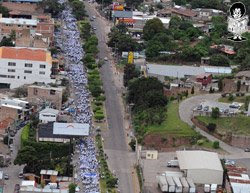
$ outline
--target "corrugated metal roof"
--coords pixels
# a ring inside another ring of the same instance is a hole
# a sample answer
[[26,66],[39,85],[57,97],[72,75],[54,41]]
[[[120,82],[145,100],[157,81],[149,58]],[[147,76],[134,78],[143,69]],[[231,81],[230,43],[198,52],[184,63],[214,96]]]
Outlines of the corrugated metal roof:
[[153,74],[157,75],[173,77],[183,78],[186,76],[196,76],[202,74],[208,73],[215,74],[230,74],[232,71],[233,70],[229,67],[207,67],[203,66],[199,67],[191,66],[171,65],[165,65],[151,64],[147,64],[147,71],[149,74]]
[[89,124],[73,123],[61,123],[55,122],[53,125],[53,134],[72,136],[88,136],[89,134],[89,129],[90,125]]
[[132,18],[133,14],[133,12],[131,11],[114,11],[114,17],[117,18]]
[[0,18],[0,23],[9,24],[25,25],[27,25],[36,26],[38,22],[37,20],[31,19],[25,19],[9,18]]
[[219,158],[217,153],[212,152],[200,151],[178,151],[176,152],[179,163],[180,168],[181,170],[186,169],[202,169],[215,170],[223,172],[223,169]]
[[57,176],[58,175],[58,171],[54,170],[41,170],[40,173],[42,175],[56,175]]
[[250,193],[250,184],[236,183],[231,183],[231,187],[232,187],[234,193]]

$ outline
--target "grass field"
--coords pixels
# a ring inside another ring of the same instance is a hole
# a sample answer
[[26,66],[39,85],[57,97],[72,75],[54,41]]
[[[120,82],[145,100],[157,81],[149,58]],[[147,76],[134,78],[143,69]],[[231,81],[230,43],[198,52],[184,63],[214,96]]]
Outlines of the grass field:
[[169,134],[181,137],[187,137],[196,135],[196,132],[186,123],[180,120],[178,109],[179,108],[179,104],[176,102],[171,102],[168,106],[166,114],[167,114],[167,117],[165,121],[160,125],[153,125],[148,127],[147,130],[150,133],[160,133]]
[[229,97],[223,97],[219,98],[218,102],[219,100],[219,102],[228,103],[237,102],[241,103],[245,103],[246,96],[245,98],[245,96],[241,96],[239,97],[235,97],[233,101],[231,101],[230,102]]
[[21,146],[23,146],[23,143],[28,140],[29,136],[29,134],[30,124],[29,124],[25,126],[22,131],[21,136]]
[[215,123],[217,126],[216,131],[219,133],[224,135],[225,134],[229,132],[232,132],[233,134],[242,135],[250,135],[250,117],[242,116],[244,115],[240,115],[236,117],[223,117],[216,119],[210,118],[212,117],[198,116],[197,119],[207,124],[211,123]]

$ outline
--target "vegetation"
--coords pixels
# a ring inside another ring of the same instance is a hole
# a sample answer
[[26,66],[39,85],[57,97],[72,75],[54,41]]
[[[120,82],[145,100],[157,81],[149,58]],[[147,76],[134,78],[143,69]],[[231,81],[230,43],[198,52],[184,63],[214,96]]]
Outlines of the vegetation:
[[228,133],[230,133],[238,135],[250,135],[249,125],[250,123],[250,117],[248,117],[241,115],[239,115],[235,117],[222,117],[215,119],[211,117],[203,116],[198,116],[197,119],[207,125],[211,123],[212,123],[216,124],[216,128],[215,131],[220,134],[225,135]]
[[49,13],[53,16],[51,17],[56,17],[64,8],[64,6],[60,4],[59,4],[57,0],[44,0],[40,2],[39,3],[39,7],[41,7],[44,11],[45,13]]
[[168,109],[166,113],[165,111],[166,117],[166,118],[161,125],[151,125],[145,128],[146,132],[149,133],[160,133],[163,135],[171,135],[179,137],[191,137],[196,135],[196,132],[186,123],[181,120],[179,116],[179,107],[178,103],[174,102],[172,102],[168,104],[167,109]]
[[138,78],[140,74],[140,72],[136,69],[134,64],[126,64],[124,68],[124,74],[123,79],[124,83],[123,81],[125,87],[129,86],[128,85],[128,82],[134,78]]
[[85,7],[83,2],[79,0],[69,0],[70,4],[72,8],[72,12],[77,20],[80,21],[78,20],[83,20],[86,15]]
[[69,184],[69,193],[75,193],[75,188],[76,190],[77,185],[73,183]]
[[29,124],[25,126],[22,131],[21,136],[21,145],[22,147],[24,143],[28,141],[29,135],[30,124]]
[[212,109],[211,117],[215,119],[219,118],[220,114],[219,108],[217,107],[213,108]]
[[19,98],[26,97],[27,97],[28,93],[27,87],[22,86],[20,87],[19,87],[15,89],[13,97]]
[[219,142],[220,141],[214,141],[213,144],[214,149],[218,149],[220,147]]
[[131,142],[130,140],[129,145],[134,152],[136,148],[136,140],[135,139],[131,139]]
[[[113,189],[114,189],[118,179],[114,177],[112,173],[110,171],[108,167],[106,159],[106,155],[104,154],[102,142],[101,136],[98,134],[96,137],[96,145],[98,149],[99,154],[97,158],[99,160],[101,168],[100,167],[101,180],[101,184],[102,188],[107,188],[110,193]],[[102,189],[103,192],[107,192],[105,191]]]

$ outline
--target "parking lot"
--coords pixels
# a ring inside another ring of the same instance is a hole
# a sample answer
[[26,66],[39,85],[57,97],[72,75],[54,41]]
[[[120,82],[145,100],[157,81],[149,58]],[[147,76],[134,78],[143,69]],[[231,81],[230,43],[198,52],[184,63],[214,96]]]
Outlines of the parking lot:
[[167,167],[167,162],[174,159],[175,156],[176,158],[176,153],[174,152],[163,152],[158,154],[158,159],[156,160],[150,160],[142,159],[142,165],[144,180],[145,178],[144,184],[147,190],[146,192],[157,192],[157,185],[156,176],[161,174],[166,171],[177,171],[180,169],[176,168]]
[[219,108],[220,113],[225,116],[234,115],[238,113],[240,113],[241,110],[240,109],[243,104],[241,103],[231,103],[233,104],[219,102],[213,101],[208,101],[208,100],[200,103],[200,105],[199,105],[193,109],[194,113],[203,114],[205,114],[206,115],[211,113],[213,108]]

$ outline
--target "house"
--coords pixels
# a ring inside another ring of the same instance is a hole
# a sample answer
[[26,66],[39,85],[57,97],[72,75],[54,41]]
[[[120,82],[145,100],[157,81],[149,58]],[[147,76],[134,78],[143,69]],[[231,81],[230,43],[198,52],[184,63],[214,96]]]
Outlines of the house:
[[28,94],[27,99],[30,103],[37,104],[41,104],[47,102],[49,102],[57,108],[55,109],[61,110],[62,102],[62,100],[63,88],[58,87],[42,86],[35,85],[32,85],[28,86]]
[[59,111],[55,109],[49,108],[45,108],[45,109],[39,112],[39,120],[41,123],[56,122],[58,114],[59,114]]
[[193,179],[194,183],[199,184],[213,184],[222,185],[223,179],[223,172],[224,172],[219,158],[217,153],[204,151],[177,151],[176,153],[179,164],[180,170],[185,173],[183,174],[187,177]]
[[63,143],[70,142],[70,138],[74,137],[75,138],[81,136],[88,136],[89,134],[89,124],[71,123],[65,123],[53,122],[55,123],[50,122],[46,124],[39,124],[38,129],[38,141],[51,142]]
[[41,179],[41,183],[44,184],[48,184],[49,182],[52,183],[56,183],[57,181],[57,179],[58,171],[52,170],[42,170],[40,171]]
[[201,57],[201,65],[209,65],[210,63],[210,57]]
[[31,48],[17,47],[0,47],[0,83],[1,85],[11,89],[19,87],[25,84],[31,84],[35,82],[46,83],[51,83],[55,81],[50,78],[51,73],[52,61],[51,53],[44,49]]
[[239,82],[240,80],[242,85],[246,85],[249,86],[250,84],[250,70],[248,71],[242,71],[238,72],[235,76],[237,81],[239,80]]
[[5,135],[6,134],[8,130],[12,130],[13,129],[15,120],[9,117],[5,119],[4,118],[1,122],[0,120],[0,140],[3,140]]
[[35,16],[42,14],[44,14],[42,8],[39,8],[37,4],[24,3],[6,2],[2,2],[2,6],[6,7],[9,11],[9,17],[12,18],[18,18],[31,19]]
[[[11,33],[13,30],[16,33],[17,45],[18,46],[34,47],[34,43],[33,43],[37,38],[41,36],[43,41],[49,46],[52,42],[53,41],[54,29],[54,20],[48,15],[39,15],[35,16],[31,15],[32,19],[20,18],[14,17],[16,18],[4,18],[0,13],[0,30],[1,40],[4,36],[8,37]],[[26,41],[26,45],[21,45],[20,41],[21,42],[25,40],[23,36],[29,34],[30,41]],[[18,11],[12,11],[12,14],[14,14],[18,15]],[[30,15],[26,16],[30,18]]]
[[155,15],[143,15],[141,16],[134,16],[132,17],[134,24],[133,23],[133,28],[137,29],[141,29],[142,30],[147,21],[151,19],[156,18],[160,19],[166,29],[168,29],[169,28],[170,18],[158,17]]
[[208,84],[212,83],[212,75],[210,74],[208,74],[204,73],[206,74],[201,74],[196,76],[196,81],[201,83],[203,86],[207,86]]
[[223,11],[214,9],[201,8],[200,8],[193,9],[194,13],[195,11],[197,15],[193,19],[193,21],[204,22],[204,23],[209,22],[213,21],[212,20],[212,17],[216,16],[225,15],[225,13]]
[[53,123],[49,122],[50,123],[43,124],[39,124],[38,127],[38,139],[36,139],[40,142],[48,142],[65,143],[70,142],[70,138],[66,136],[61,135],[57,135],[53,134]]
[[191,20],[198,15],[197,14],[195,11],[194,11],[188,8],[183,7],[179,6],[175,6],[174,8],[171,8],[171,17],[176,16],[180,17],[187,20]]
[[24,121],[29,119],[29,114],[30,116],[31,109],[28,102],[17,99],[12,99],[6,98],[0,100],[0,121],[2,121],[5,119],[9,118],[19,121],[25,120]]
[[210,46],[210,48],[219,50],[220,51],[226,54],[231,55],[235,55],[236,53],[234,50],[233,46],[221,44],[219,45],[214,45]]

